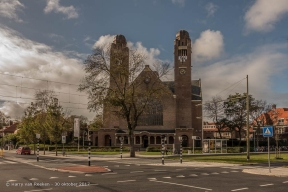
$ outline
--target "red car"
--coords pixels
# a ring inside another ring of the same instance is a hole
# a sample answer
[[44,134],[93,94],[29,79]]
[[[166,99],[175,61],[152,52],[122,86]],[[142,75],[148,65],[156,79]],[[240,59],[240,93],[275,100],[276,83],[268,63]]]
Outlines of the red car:
[[26,154],[30,155],[31,153],[31,149],[28,147],[19,147],[16,151],[17,154],[22,154],[20,155],[25,154]]

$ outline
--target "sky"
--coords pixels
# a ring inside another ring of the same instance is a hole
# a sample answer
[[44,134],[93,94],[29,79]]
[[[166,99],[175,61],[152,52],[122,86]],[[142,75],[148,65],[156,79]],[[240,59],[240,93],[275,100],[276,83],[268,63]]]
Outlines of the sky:
[[[180,30],[188,30],[192,43],[192,80],[201,78],[203,99],[205,103],[217,95],[225,99],[229,94],[242,93],[246,92],[246,74],[249,78],[249,92],[254,98],[265,100],[269,103],[274,103],[279,107],[288,107],[288,0],[244,0],[240,1],[218,0],[122,0],[0,0],[0,110],[13,118],[21,118],[24,109],[32,102],[36,90],[50,89],[56,92],[63,107],[76,115],[83,115],[91,119],[96,115],[87,110],[87,96],[83,93],[77,91],[80,80],[84,77],[83,64],[88,55],[93,53],[93,48],[111,43],[115,35],[120,34],[125,36],[131,49],[139,50],[147,55],[147,64],[160,60],[171,63],[172,69],[174,65],[173,61],[174,41],[176,33]],[[173,72],[166,79],[173,80]]]

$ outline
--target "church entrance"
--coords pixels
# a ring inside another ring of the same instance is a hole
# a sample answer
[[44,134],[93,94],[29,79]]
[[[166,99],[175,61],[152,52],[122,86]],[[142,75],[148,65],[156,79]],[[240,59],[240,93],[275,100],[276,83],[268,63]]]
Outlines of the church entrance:
[[143,142],[143,147],[146,148],[149,146],[148,140],[148,136],[144,135],[142,138]]

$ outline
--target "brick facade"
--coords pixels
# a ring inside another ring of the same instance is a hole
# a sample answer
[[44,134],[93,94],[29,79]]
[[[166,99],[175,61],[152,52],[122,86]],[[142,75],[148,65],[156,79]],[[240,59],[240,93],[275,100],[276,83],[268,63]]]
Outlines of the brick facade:
[[[183,141],[183,146],[193,147],[192,136],[197,136],[202,138],[202,119],[197,117],[202,117],[202,105],[198,105],[202,103],[201,80],[191,80],[192,69],[191,66],[191,51],[192,53],[191,42],[188,32],[184,30],[180,30],[176,35],[174,42],[174,69],[175,81],[159,82],[166,87],[169,93],[162,97],[161,99],[163,110],[163,125],[145,126],[137,126],[134,132],[134,141],[135,147],[143,148],[157,146],[161,146],[161,135],[165,134],[167,146],[172,148],[173,144],[179,145],[179,136],[185,136],[186,141]],[[92,137],[94,146],[119,146],[119,140],[115,137],[120,136],[125,136],[124,145],[129,145],[127,125],[124,119],[120,119],[110,112],[117,109],[106,106],[104,106],[103,117],[104,126],[98,132],[94,132]],[[111,55],[113,51],[119,49],[124,50],[127,54],[126,40],[123,35],[117,35],[111,47]],[[147,64],[139,76],[140,79],[149,73],[154,73]],[[144,81],[142,86],[146,86]],[[112,59],[111,61],[111,67],[113,64]],[[110,58],[114,58],[112,54]],[[125,62],[124,65],[129,66]]]

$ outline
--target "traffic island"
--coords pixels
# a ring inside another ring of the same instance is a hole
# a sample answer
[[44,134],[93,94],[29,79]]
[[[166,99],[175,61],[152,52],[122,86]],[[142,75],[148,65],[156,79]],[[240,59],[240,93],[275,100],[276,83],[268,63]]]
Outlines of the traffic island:
[[68,167],[64,167],[58,168],[58,171],[65,172],[86,173],[102,173],[111,172],[111,170],[107,168],[98,166],[70,166]]

